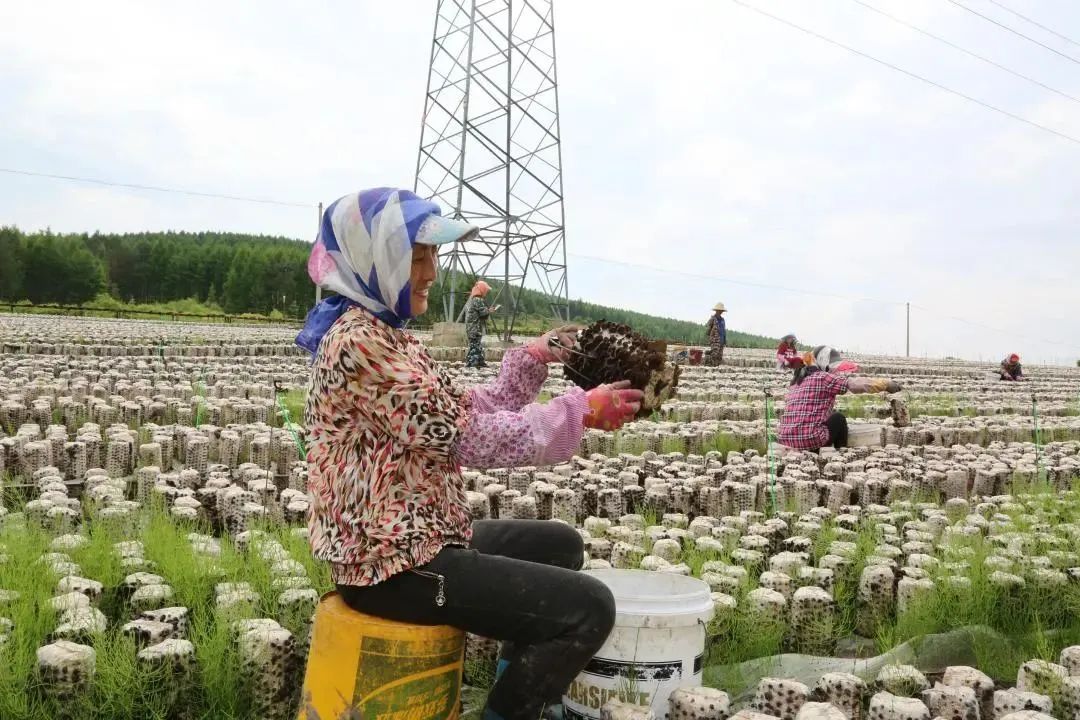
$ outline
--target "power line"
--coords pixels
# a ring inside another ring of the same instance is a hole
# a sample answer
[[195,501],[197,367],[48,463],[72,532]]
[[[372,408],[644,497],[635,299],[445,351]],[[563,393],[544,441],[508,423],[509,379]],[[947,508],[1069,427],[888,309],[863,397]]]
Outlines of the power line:
[[[691,278],[702,279],[755,288],[776,290],[806,295],[853,301],[870,302],[888,306],[901,306],[903,302],[817,291],[705,274],[685,272],[596,256],[568,253],[572,257],[626,267],[647,270]],[[218,199],[291,207],[310,208],[307,204],[294,202],[212,193],[130,183],[121,183],[89,178],[42,173],[0,167],[0,172],[26,176],[82,182],[112,187],[118,187]],[[1046,340],[1018,334],[959,317],[942,314],[912,302],[911,307],[946,318],[1003,335],[1009,335],[1076,350],[1080,348],[1056,341]],[[775,18],[786,24],[791,23]],[[732,0],[740,5],[739,0]]]
[[1076,64],[1080,64],[1080,60],[1072,56],[1062,52],[991,18],[965,5],[957,0],[945,0],[948,2],[972,14],[977,16],[990,23],[1064,58]]
[[1080,104],[1080,98],[1055,88],[1029,76],[1025,75],[995,61],[971,51],[944,38],[907,22],[867,3],[862,0],[851,0],[854,2],[895,22],[978,60],[993,66],[1010,74]]
[[991,3],[1037,27],[1074,45],[1080,46],[1080,42],[1078,42],[1014,10],[995,0],[987,0]]
[[[743,280],[707,274],[675,270],[608,258],[574,253],[567,253],[572,257],[613,265],[646,270],[679,276],[725,283],[742,286],[782,291],[799,294],[845,300],[870,302],[888,306],[904,306],[903,302],[838,294]],[[1080,348],[1058,341],[1042,339],[1013,332],[956,316],[948,315],[915,303],[910,303],[911,307],[931,314],[937,317],[958,322],[999,334],[1076,350]]]
[[782,291],[806,295],[853,301],[861,301],[890,306],[903,306],[903,302],[825,292],[743,280],[707,274],[695,273],[664,268],[643,264],[575,253],[568,253],[571,257],[631,268],[642,269],[689,278],[700,279],[749,287]]
[[943,314],[938,311],[913,303],[912,307],[945,319],[951,320],[974,327],[1000,334],[1037,342],[1054,345],[1072,350],[1080,350],[1080,346],[1075,346],[1057,341],[1044,339],[1012,331],[994,327],[978,322],[955,316]]
[[787,26],[817,38],[823,41],[927,84],[957,96],[982,107],[1076,144],[1080,145],[1080,139],[1041,124],[976,98],[883,60],[768,12],[740,0],[730,0],[734,3]]
[[96,185],[184,195],[188,196],[281,206],[303,208],[313,208],[312,204],[261,198],[232,195],[140,184],[116,182],[94,178],[71,176],[0,167],[0,172],[16,175],[87,183]]

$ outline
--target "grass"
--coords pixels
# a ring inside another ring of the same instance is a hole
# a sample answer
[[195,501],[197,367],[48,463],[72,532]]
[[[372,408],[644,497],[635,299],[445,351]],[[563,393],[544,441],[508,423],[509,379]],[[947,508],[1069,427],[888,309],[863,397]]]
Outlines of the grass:
[[757,449],[762,450],[764,449],[756,446],[750,446],[740,442],[737,436],[732,433],[724,432],[718,432],[711,442],[705,443],[703,449],[706,453],[713,451],[719,452],[723,457],[726,463],[727,455],[731,452],[742,452],[750,447],[757,447]]
[[[921,394],[916,397],[907,392],[904,397],[908,407],[909,416],[913,419],[920,417],[976,417],[978,413],[977,407],[951,393],[937,394]],[[880,394],[842,395],[837,404],[837,409],[848,417],[854,419],[882,419],[890,417],[890,408],[887,400]]]
[[56,584],[39,565],[18,559],[35,558],[48,551],[48,540],[44,533],[12,531],[9,524],[0,535],[0,541],[8,558],[0,567],[0,588],[19,593],[20,597],[0,610],[14,625],[10,638],[0,650],[3,670],[0,674],[0,717],[45,719],[50,717],[48,708],[42,706],[39,686],[35,679],[36,651],[44,637],[56,626],[55,613],[48,603]]
[[875,394],[860,394],[856,395],[845,395],[840,398],[837,403],[837,410],[841,412],[849,418],[856,419],[864,419],[872,417],[878,417],[878,415],[870,413],[868,406],[879,405],[883,404],[880,396]]
[[[128,610],[116,592],[126,574],[112,546],[124,536],[91,520],[83,527],[89,543],[69,553],[83,575],[102,582],[107,590],[98,607],[111,619],[107,632],[93,640],[99,670],[89,696],[63,707],[43,694],[35,678],[35,653],[58,622],[47,602],[55,590],[55,579],[31,560],[49,551],[50,536],[39,528],[10,523],[0,528],[0,543],[10,560],[0,564],[0,588],[19,591],[20,600],[0,609],[16,625],[10,641],[0,651],[0,718],[167,718],[179,702],[169,694],[170,680],[135,663],[135,646],[118,632]],[[139,534],[146,558],[176,591],[172,603],[191,608],[190,635],[197,652],[197,678],[181,702],[192,718],[252,718],[252,691],[246,686],[229,621],[239,617],[273,617],[296,634],[305,632],[306,618],[286,616],[277,606],[270,565],[254,548],[242,551],[223,539],[220,556],[211,559],[193,552],[188,532],[211,533],[203,524],[177,523],[156,501],[144,509]],[[942,553],[966,554],[969,567],[961,573],[972,585],[969,593],[949,589],[941,569],[929,571],[936,587],[901,614],[888,616],[872,630],[869,647],[877,654],[911,641],[920,649],[928,638],[963,628],[975,665],[999,681],[1012,681],[1020,664],[1034,657],[1054,660],[1061,647],[1080,643],[1080,589],[1073,584],[1047,590],[1030,583],[1013,591],[994,585],[984,559],[1000,550],[993,535],[953,538]],[[728,688],[741,682],[740,663],[808,649],[795,642],[788,623],[764,617],[750,608],[745,596],[759,585],[755,572],[733,593],[738,603],[734,610],[720,613],[710,624],[706,684]],[[1009,489],[1024,505],[1000,509],[1010,517],[1012,532],[1035,532],[1040,524],[1080,523],[1080,494],[1062,494],[1044,478],[1016,478]],[[835,642],[853,636],[860,612],[857,579],[882,540],[874,525],[865,521],[856,531],[851,571],[835,579],[833,594],[839,612],[828,631]],[[317,591],[331,588],[327,566],[312,559],[306,541],[283,527],[259,527],[300,564]],[[249,582],[260,600],[227,616],[214,609],[214,586],[222,580]],[[708,561],[732,562],[728,552],[704,552],[687,539],[680,559],[699,577]],[[837,526],[826,520],[810,549],[814,566],[840,534]],[[641,508],[646,527],[662,524],[656,507]],[[738,437],[719,433],[714,446],[730,452]],[[473,664],[468,671],[483,685],[492,668]],[[1044,553],[1050,546],[1036,534],[1027,555]],[[784,509],[795,509],[790,496]]]
[[677,435],[673,436],[665,436],[661,442],[661,454],[680,453],[686,453],[687,450],[685,438]]
[[[1047,589],[1029,581],[1021,588],[1007,589],[993,583],[985,559],[999,550],[991,536],[978,535],[950,540],[950,553],[967,555],[968,568],[958,574],[970,583],[970,591],[957,590],[944,581],[946,570],[939,567],[929,572],[935,588],[909,605],[903,613],[889,615],[874,628],[871,648],[877,655],[911,641],[918,657],[923,653],[967,653],[968,661],[1000,682],[1014,683],[1019,666],[1033,657],[1055,661],[1062,647],[1080,643],[1080,588],[1071,583]],[[748,681],[740,664],[750,660],[763,660],[787,652],[801,652],[787,625],[762,617],[748,608],[742,598],[757,584],[752,572],[751,582],[739,590],[737,609],[718,615],[709,628],[706,685],[725,688],[738,687]],[[870,524],[859,526],[850,572],[836,577],[832,594],[837,603],[837,614],[831,629],[834,642],[854,636],[860,609],[858,598],[858,579],[881,540]],[[1009,531],[1026,532],[1033,528],[1026,513],[1042,513],[1048,523],[1074,523],[1080,520],[1080,501],[1075,493],[1063,497],[1045,479],[1014,483],[1012,494],[1024,499],[1026,507],[1007,511],[1013,521]],[[836,534],[830,523],[825,523],[811,551],[813,565],[826,553]],[[686,562],[699,574],[700,564],[687,546]],[[1040,554],[1050,547],[1039,540],[1025,554]],[[925,641],[937,637],[949,637],[946,648]],[[956,637],[942,635],[954,631],[964,631]]]
[[721,555],[714,552],[703,551],[699,549],[694,541],[688,538],[684,541],[681,561],[689,567],[692,575],[696,577],[700,577],[702,573],[704,564],[707,562],[721,559]]
[[613,432],[614,438],[613,447],[614,449],[613,456],[622,453],[628,453],[636,455],[641,455],[647,450],[645,439],[637,435],[633,435],[620,431]]
[[[0,717],[39,720],[70,717],[89,720],[163,718],[173,717],[244,720],[257,717],[233,637],[230,621],[245,617],[274,618],[296,635],[306,632],[306,617],[290,617],[277,606],[270,565],[253,547],[242,552],[223,539],[219,558],[196,554],[187,536],[192,531],[211,533],[207,526],[176,522],[156,503],[143,511],[140,535],[146,561],[153,563],[152,572],[162,576],[175,592],[170,604],[189,607],[189,638],[197,649],[194,683],[177,697],[174,679],[137,663],[134,642],[119,632],[131,614],[116,590],[130,570],[123,568],[112,544],[128,538],[91,520],[84,525],[89,542],[81,548],[66,551],[80,567],[82,576],[100,581],[106,589],[97,607],[109,618],[108,630],[90,641],[97,654],[95,679],[88,694],[72,702],[60,703],[46,696],[36,678],[36,650],[47,642],[58,621],[47,601],[55,592],[56,578],[32,560],[49,551],[50,535],[36,526],[7,523],[0,531],[0,541],[9,560],[0,565],[0,588],[20,592],[19,600],[0,607],[0,613],[15,623],[11,638],[0,650]],[[328,567],[312,559],[305,539],[291,534],[290,528],[265,526],[262,530],[282,545],[290,557],[302,564],[314,588],[320,593],[331,588]],[[223,613],[215,608],[215,585],[223,580],[249,582],[260,601],[233,613]]]
[[[195,393],[194,402],[195,406],[194,411],[194,421],[196,429],[201,426],[205,412],[207,388],[205,381],[200,370],[199,377],[199,381],[193,384],[193,392]],[[131,429],[138,429],[134,427]]]
[[[1042,587],[1029,581],[1020,589],[1003,589],[990,581],[991,570],[983,562],[994,550],[990,539],[977,535],[956,540],[952,547],[965,548],[970,553],[969,568],[964,574],[971,584],[971,592],[951,591],[942,581],[942,570],[931,574],[937,588],[898,618],[894,630],[896,643],[933,633],[970,626],[984,626],[996,631],[997,635],[975,635],[974,645],[982,670],[999,680],[1013,679],[1019,664],[1034,657],[1042,657],[1063,647],[1080,641],[1080,590],[1073,584],[1051,588]],[[1076,522],[1080,515],[1076,501],[1066,502],[1058,500],[1054,490],[1045,482],[1035,481],[1027,484],[1016,483],[1012,491],[1019,496],[1027,496],[1034,507],[1049,507],[1059,522]],[[1010,511],[1015,529],[1021,532],[1028,530],[1026,521],[1019,511]],[[1045,548],[1035,545],[1030,552],[1042,552]]]
[[645,528],[661,525],[662,518],[660,512],[654,507],[648,504],[644,504],[639,510],[639,514],[643,517]]
[[617,684],[617,697],[620,701],[632,703],[647,702],[649,695],[641,692],[641,677],[642,672],[640,667],[633,663],[621,670]]
[[[294,388],[287,391],[284,395],[282,401],[288,413],[288,418],[291,422],[301,424],[303,420],[307,397],[307,392],[306,388]],[[278,417],[279,426],[286,419]]]
[[973,648],[978,660],[978,668],[1000,682],[1013,680],[1020,665],[1032,658],[1055,659],[1060,648],[1080,641],[1080,596],[1075,587],[1043,588],[1029,582],[1020,589],[1003,589],[989,581],[990,572],[982,562],[988,554],[981,539],[972,544],[977,553],[971,558],[971,571],[965,574],[971,583],[971,591],[958,591],[939,584],[937,588],[897,617],[895,623],[879,628],[879,650],[884,650],[906,641],[965,627],[991,629],[993,633],[972,633]]
[[26,300],[4,305],[6,310],[14,309],[15,313],[62,315],[71,315],[81,317],[99,317],[103,318],[126,317],[128,313],[134,313],[136,318],[143,319],[198,322],[202,323],[219,320],[225,322],[235,319],[245,320],[287,322],[295,324],[301,322],[300,318],[287,316],[277,309],[267,314],[254,313],[228,314],[217,304],[201,302],[195,298],[190,298],[151,303],[125,302],[102,292],[91,301],[77,306],[61,307],[53,303],[33,304]]
[[284,428],[291,436],[296,445],[299,458],[304,459],[307,453],[302,425],[305,411],[307,392],[306,388],[294,388],[279,396],[277,400],[277,406],[272,415],[272,424],[277,427]]

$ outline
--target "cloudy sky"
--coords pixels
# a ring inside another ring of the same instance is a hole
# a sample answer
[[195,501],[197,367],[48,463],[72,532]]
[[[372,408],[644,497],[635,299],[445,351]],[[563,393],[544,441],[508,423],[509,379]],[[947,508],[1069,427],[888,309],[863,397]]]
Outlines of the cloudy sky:
[[[628,0],[563,0],[555,6],[571,297],[704,322],[714,301],[727,303],[730,327],[774,335],[794,330],[801,338],[864,351],[904,352],[904,302],[912,302],[912,354],[995,359],[1015,349],[1031,361],[1073,362],[1080,357],[1080,222],[1080,102],[1017,78],[889,20],[852,0],[744,0],[750,5],[1075,139],[1057,137],[861,57],[726,0],[643,2]],[[371,185],[413,185],[435,0],[307,2],[101,2],[6,3],[0,24],[0,167],[285,200],[305,207],[279,207],[104,187],[0,173],[0,223],[59,231],[226,230],[312,238],[317,203]],[[1080,47],[1022,20],[989,0],[956,0],[1051,47],[1043,49],[944,0],[861,0],[1073,97],[1080,98]],[[1000,0],[1001,4],[1080,42],[1080,4],[1055,0]]]

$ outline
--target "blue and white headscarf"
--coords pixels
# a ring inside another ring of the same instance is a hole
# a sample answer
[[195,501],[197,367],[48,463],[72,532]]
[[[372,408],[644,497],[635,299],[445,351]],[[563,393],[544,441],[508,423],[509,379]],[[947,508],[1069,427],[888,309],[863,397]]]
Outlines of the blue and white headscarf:
[[333,203],[324,211],[319,233],[308,261],[308,273],[315,285],[338,294],[321,302],[309,312],[303,329],[297,337],[296,343],[314,355],[323,336],[341,315],[357,304],[390,326],[400,329],[412,315],[410,279],[414,244],[435,245],[468,240],[479,231],[476,227],[463,222],[442,217],[439,206],[406,190],[390,188],[376,188],[344,196]]

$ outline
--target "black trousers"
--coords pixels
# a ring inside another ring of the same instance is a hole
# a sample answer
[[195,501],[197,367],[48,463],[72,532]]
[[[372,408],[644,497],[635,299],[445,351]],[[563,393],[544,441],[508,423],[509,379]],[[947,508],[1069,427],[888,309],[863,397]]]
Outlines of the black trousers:
[[[578,532],[566,525],[553,521],[493,520],[475,522],[470,548],[446,547],[426,566],[402,573],[372,587],[337,586],[342,598],[353,609],[379,617],[416,624],[444,624],[505,643],[503,657],[510,662],[489,695],[487,708],[506,720],[538,720],[547,702],[561,695],[606,640],[614,624],[615,606],[611,590],[591,576],[577,572],[583,565],[583,542]],[[443,604],[437,603],[441,583]]]
[[848,424],[845,416],[839,412],[835,412],[826,420],[826,426],[829,432],[829,444],[838,449],[846,447],[848,443]]

